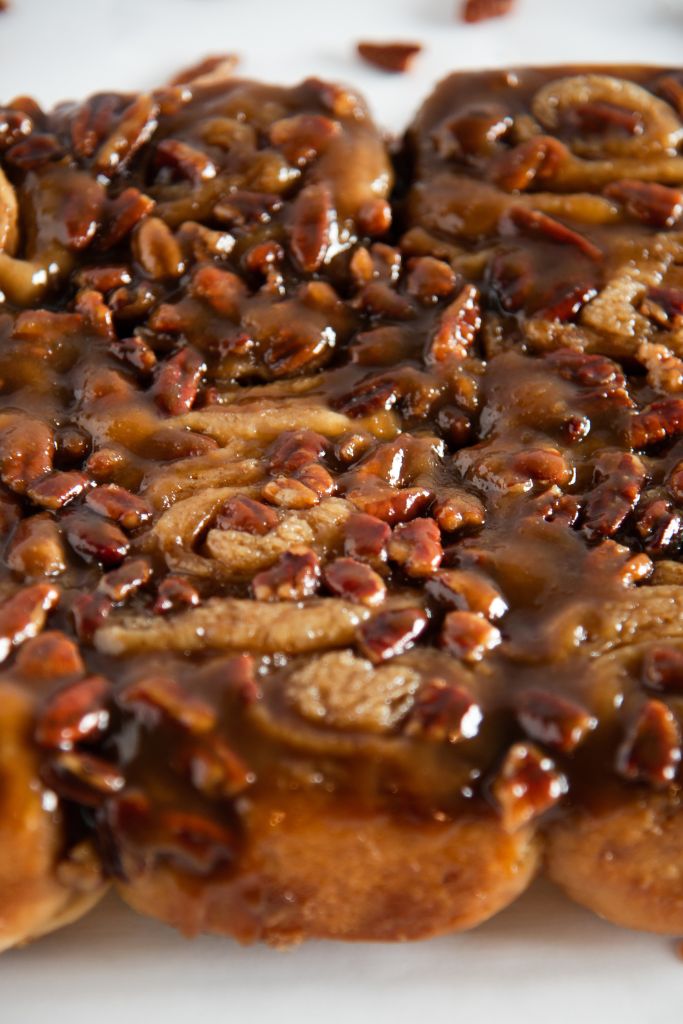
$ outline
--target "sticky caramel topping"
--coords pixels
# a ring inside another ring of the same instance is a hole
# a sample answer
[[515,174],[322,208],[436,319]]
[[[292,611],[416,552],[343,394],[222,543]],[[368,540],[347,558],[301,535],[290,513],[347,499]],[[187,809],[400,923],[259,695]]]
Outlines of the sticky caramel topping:
[[0,613],[2,676],[34,692],[44,780],[95,829],[111,870],[127,876],[156,856],[203,875],[235,863],[251,793],[321,789],[366,806],[430,816],[495,813],[509,830],[577,801],[610,800],[625,787],[675,787],[679,773],[683,657],[681,545],[683,488],[683,237],[677,229],[683,210],[683,80],[675,73],[632,68],[532,70],[453,76],[438,88],[411,125],[395,178],[386,148],[356,95],[315,80],[289,90],[239,82],[179,85],[135,98],[106,94],[46,114],[25,98],[2,110],[0,198],[0,468],[4,549]]

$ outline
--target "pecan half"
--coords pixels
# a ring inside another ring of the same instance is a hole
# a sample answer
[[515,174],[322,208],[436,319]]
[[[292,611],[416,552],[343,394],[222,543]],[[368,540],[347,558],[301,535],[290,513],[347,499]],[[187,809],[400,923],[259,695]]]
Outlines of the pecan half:
[[87,562],[96,561],[106,567],[112,567],[121,563],[129,551],[130,543],[118,526],[111,522],[99,519],[90,514],[77,512],[70,515],[65,521],[65,531],[67,539],[75,552]]
[[102,516],[113,520],[128,531],[132,531],[149,521],[152,515],[151,505],[143,498],[115,484],[99,485],[86,495],[85,502],[93,511]]
[[426,584],[426,592],[447,609],[479,613],[489,620],[500,618],[507,612],[508,606],[500,590],[484,574],[471,570],[445,569],[438,572]]
[[201,379],[207,368],[205,362],[199,353],[186,346],[162,364],[154,387],[155,399],[162,409],[173,416],[178,416],[192,408],[197,396]]
[[640,458],[628,452],[611,451],[602,453],[596,461],[594,473],[596,485],[585,498],[583,530],[590,539],[595,539],[614,535],[622,525],[627,516],[634,508],[638,500],[646,479],[646,470]]
[[125,778],[115,765],[92,754],[69,750],[58,753],[45,764],[41,772],[44,782],[61,796],[85,806],[98,807],[108,798],[120,793],[125,788]]
[[353,513],[347,520],[344,530],[344,553],[354,559],[366,562],[376,567],[386,561],[387,557],[386,547],[391,535],[391,529],[389,525],[378,517],[362,513]]
[[152,566],[147,558],[136,558],[127,561],[117,568],[103,575],[98,585],[99,590],[115,602],[123,602],[147,583],[152,578]]
[[6,561],[9,568],[25,577],[58,576],[66,570],[66,554],[60,529],[56,522],[46,514],[39,514],[23,520],[18,524],[7,547]]
[[306,185],[299,193],[294,203],[289,234],[289,246],[294,263],[305,273],[313,273],[321,266],[325,258],[330,240],[330,232],[335,214],[331,193],[328,187],[321,183]]
[[56,510],[64,506],[82,493],[88,485],[89,481],[86,475],[77,471],[54,471],[39,479],[27,487],[26,494],[35,504],[47,509]]
[[636,219],[656,228],[672,228],[680,219],[683,212],[683,191],[653,182],[645,182],[637,180],[624,179],[612,183],[604,189],[604,195],[622,204],[627,212]]
[[207,702],[184,691],[178,682],[170,677],[158,675],[145,677],[127,686],[117,694],[117,701],[122,708],[136,712],[145,720],[154,726],[163,718],[194,734],[201,734],[211,731],[216,723],[216,713]]
[[186,579],[176,576],[167,576],[160,584],[157,592],[157,596],[153,608],[154,614],[166,614],[198,606],[200,602],[200,596],[196,588]]
[[21,676],[32,681],[43,680],[56,680],[71,676],[79,676],[84,673],[85,667],[77,646],[73,641],[63,633],[58,631],[46,631],[24,643],[17,653],[15,669]]
[[507,217],[517,230],[532,237],[538,236],[549,241],[572,246],[576,248],[592,261],[599,262],[603,259],[603,252],[587,238],[546,214],[528,207],[514,205],[508,212]]
[[436,328],[426,347],[424,360],[429,364],[440,364],[451,358],[462,359],[466,357],[472,348],[482,324],[478,289],[473,285],[469,284],[464,287],[456,298],[444,309]]

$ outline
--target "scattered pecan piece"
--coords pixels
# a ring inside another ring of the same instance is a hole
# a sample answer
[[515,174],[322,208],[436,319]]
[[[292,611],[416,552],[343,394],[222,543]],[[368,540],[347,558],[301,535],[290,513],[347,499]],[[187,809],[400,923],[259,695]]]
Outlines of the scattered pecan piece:
[[118,526],[111,522],[97,518],[92,514],[77,512],[69,515],[65,520],[65,531],[68,542],[76,553],[87,562],[97,561],[105,567],[112,567],[121,563],[129,551],[130,543]]
[[676,541],[681,531],[682,522],[680,513],[673,509],[671,502],[664,498],[658,498],[639,505],[635,517],[635,528],[643,543],[643,547],[648,554],[654,556],[660,555]]
[[408,264],[408,273],[406,281],[406,288],[409,294],[415,296],[418,300],[426,305],[436,303],[438,299],[450,296],[455,289],[457,281],[456,274],[448,263],[432,256],[412,257]]
[[454,743],[472,738],[478,734],[483,718],[482,709],[464,687],[436,677],[422,686],[406,719],[403,729],[405,734],[433,741]]
[[490,620],[502,617],[508,611],[508,606],[499,589],[481,573],[472,570],[456,569],[444,569],[435,574],[426,584],[426,592],[437,601],[448,609],[478,613]]
[[546,303],[535,312],[534,316],[540,319],[565,323],[574,319],[585,305],[597,296],[598,292],[597,288],[588,283],[582,283],[568,288],[563,286],[560,292],[551,297]]
[[377,481],[348,490],[346,496],[359,511],[392,525],[410,520],[423,513],[433,500],[433,493],[427,488],[421,486],[396,488]]
[[657,646],[651,648],[645,653],[641,667],[641,680],[644,686],[657,692],[672,695],[683,695],[683,650],[677,647],[669,646]]
[[359,42],[356,47],[358,55],[365,61],[382,70],[394,73],[402,73],[408,70],[416,56],[421,52],[422,47],[420,43],[399,42],[385,43]]
[[47,700],[39,714],[35,732],[36,742],[43,747],[66,750],[71,750],[75,744],[95,738],[106,731],[109,725],[108,703],[111,686],[103,676],[89,676],[57,691]]
[[77,646],[71,639],[61,632],[51,630],[42,633],[23,644],[16,655],[15,670],[25,678],[33,681],[40,680],[54,680],[71,676],[79,676],[84,673],[85,667]]
[[191,348],[187,347],[182,349],[162,364],[154,387],[155,399],[162,409],[174,417],[191,410],[197,396],[202,376],[206,371],[206,364],[201,356]]
[[427,345],[424,358],[428,364],[440,364],[451,358],[462,359],[466,357],[472,348],[481,327],[481,312],[479,302],[479,293],[475,285],[467,284],[461,291],[456,298],[444,309],[437,326]]
[[193,734],[201,734],[211,731],[216,723],[216,713],[207,702],[184,691],[176,680],[170,677],[160,675],[145,677],[127,686],[117,694],[117,702],[125,709],[137,712],[152,725],[156,725],[161,718],[167,719]]
[[500,811],[502,824],[507,832],[514,832],[557,804],[567,790],[566,778],[556,769],[553,761],[534,745],[529,743],[517,743],[510,748],[497,775],[491,785],[491,794]]
[[0,604],[0,662],[5,661],[13,649],[41,632],[45,624],[48,614],[57,604],[60,598],[60,591],[55,585],[44,583],[39,583],[22,588],[15,594]]
[[328,445],[326,439],[317,432],[307,429],[293,431],[286,431],[269,447],[267,454],[267,464],[270,471],[277,473],[293,473],[323,458],[326,453]]
[[152,515],[152,508],[145,499],[115,484],[97,486],[88,493],[85,500],[88,507],[99,515],[112,519],[126,530],[130,531],[134,530],[148,522]]
[[597,725],[597,719],[579,704],[549,691],[538,689],[530,689],[524,691],[516,701],[516,718],[526,733],[532,740],[565,753],[573,751]]
[[603,193],[606,197],[620,202],[631,216],[655,228],[672,228],[680,219],[683,212],[683,191],[652,182],[624,179],[612,183],[605,188]]
[[487,652],[500,644],[502,638],[499,630],[480,615],[470,611],[451,611],[445,617],[439,641],[441,647],[453,656],[468,662],[476,662],[481,660]]
[[167,576],[160,584],[157,592],[157,596],[153,608],[154,614],[166,614],[198,606],[200,602],[200,596],[196,588],[186,579],[176,576]]
[[440,531],[433,519],[415,519],[407,523],[402,523],[396,526],[388,543],[388,558],[399,565],[408,576],[418,578],[430,576],[439,568],[443,555]]
[[388,610],[377,615],[363,624],[360,629],[358,642],[361,652],[376,664],[404,653],[412,647],[426,629],[428,624],[428,619],[422,608],[404,608]]
[[164,139],[156,146],[156,159],[158,164],[162,166],[171,166],[198,187],[204,181],[212,179],[216,176],[216,166],[208,155],[195,147],[176,139]]
[[483,503],[478,497],[462,489],[453,493],[437,498],[431,511],[431,513],[439,526],[445,533],[452,533],[464,530],[471,530],[478,529],[484,525],[486,512]]
[[158,106],[149,94],[141,94],[135,98],[123,112],[118,123],[109,136],[100,146],[95,156],[95,169],[100,173],[110,177],[120,172],[136,151],[152,137],[157,125]]
[[80,751],[64,750],[52,757],[44,766],[41,772],[44,782],[61,796],[74,801],[85,806],[98,807],[108,798],[120,793],[125,788],[125,778],[115,765],[92,754]]
[[125,188],[116,198],[110,200],[106,206],[105,221],[99,240],[101,246],[104,250],[111,248],[121,242],[143,218],[148,216],[154,208],[154,201],[138,189],[133,187]]
[[320,564],[318,556],[311,550],[302,548],[284,552],[271,568],[257,574],[253,579],[252,588],[255,598],[261,601],[287,600],[298,601],[313,595],[319,586],[320,576]]
[[462,7],[462,19],[468,23],[475,23],[497,17],[504,16],[511,12],[517,0],[463,0]]
[[12,490],[19,494],[24,494],[28,486],[42,477],[46,476],[53,468],[54,449],[54,435],[52,429],[46,424],[23,413],[3,411],[0,415],[0,479]]
[[336,596],[372,607],[382,603],[386,595],[386,587],[381,577],[365,563],[349,557],[339,557],[326,566],[323,573],[323,579],[326,586]]
[[674,780],[681,758],[681,732],[676,718],[668,706],[659,700],[650,699],[641,709],[639,714],[629,729],[617,754],[616,767],[618,772],[627,779],[646,782],[656,787],[664,787]]
[[175,86],[196,83],[198,79],[203,79],[210,75],[212,81],[217,71],[221,78],[229,76],[230,72],[239,64],[239,58],[236,54],[224,53],[215,55],[210,55],[195,64],[181,70],[169,82],[170,86]]

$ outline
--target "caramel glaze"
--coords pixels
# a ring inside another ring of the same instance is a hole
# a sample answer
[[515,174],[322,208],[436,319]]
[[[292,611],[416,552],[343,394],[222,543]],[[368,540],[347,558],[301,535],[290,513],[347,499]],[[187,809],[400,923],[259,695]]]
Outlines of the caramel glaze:
[[69,823],[65,852],[93,834],[108,871],[127,879],[158,861],[201,877],[235,871],[251,802],[271,793],[286,806],[288,794],[435,821],[495,815],[509,832],[578,806],[601,806],[641,787],[677,793],[683,684],[681,532],[683,436],[683,238],[676,229],[683,209],[683,80],[677,72],[638,68],[554,69],[456,75],[441,84],[419,113],[398,156],[392,220],[393,171],[385,147],[357,96],[316,80],[288,90],[240,82],[173,87],[140,97],[102,95],[46,114],[22,97],[2,112],[1,320],[0,505],[5,538],[0,615],[4,680],[34,694],[44,784],[58,794]]

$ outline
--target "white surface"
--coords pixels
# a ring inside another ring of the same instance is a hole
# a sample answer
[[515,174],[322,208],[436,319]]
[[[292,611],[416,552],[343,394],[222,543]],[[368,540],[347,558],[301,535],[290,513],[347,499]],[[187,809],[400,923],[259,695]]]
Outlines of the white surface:
[[[260,948],[244,950],[227,941],[205,938],[191,945],[158,924],[140,919],[111,899],[80,924],[0,959],[0,1023],[5,1024],[121,1024],[156,1024],[234,1022],[238,1024],[348,1024],[456,1021],[460,1024],[672,1024],[683,1019],[683,967],[669,940],[619,931],[571,905],[546,886],[540,886],[499,917],[471,934],[403,947],[312,944],[286,955]],[[155,84],[207,52],[238,51],[246,74],[287,82],[312,73],[348,81],[364,90],[381,124],[396,131],[405,124],[432,83],[451,69],[510,63],[594,60],[672,62],[683,61],[683,0],[520,0],[516,16],[472,28],[453,19],[454,0],[292,0],[13,0],[13,9],[0,18],[0,102],[29,91],[46,103],[110,87],[134,89]],[[427,47],[411,75],[395,77],[376,72],[354,59],[353,44],[360,39],[419,39]]]

